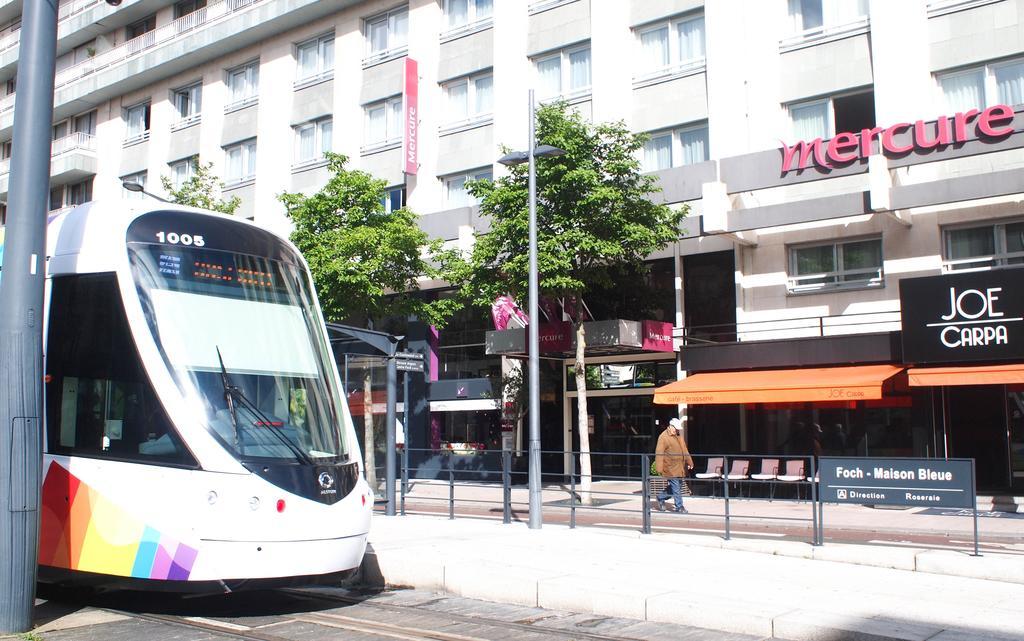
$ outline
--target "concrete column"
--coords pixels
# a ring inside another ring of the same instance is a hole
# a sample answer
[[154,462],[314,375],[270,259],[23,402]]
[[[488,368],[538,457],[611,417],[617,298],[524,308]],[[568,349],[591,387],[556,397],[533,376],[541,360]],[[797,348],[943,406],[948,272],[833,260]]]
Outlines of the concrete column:
[[[495,158],[499,157],[498,148],[503,145],[515,150],[522,150],[527,148],[528,126],[527,90],[535,84],[530,63],[527,57],[527,33],[528,25],[527,2],[494,2],[494,126]],[[494,168],[496,177],[509,171],[503,166],[496,164]]]
[[935,85],[929,69],[930,45],[926,7],[924,2],[871,0],[869,10],[871,34],[871,47],[875,97],[876,121],[880,126],[931,118],[942,114],[934,103]]
[[630,27],[630,7],[628,2],[598,2],[591,2],[591,54],[593,86],[592,121],[599,122],[624,120],[629,122],[632,112],[632,73],[635,45]]

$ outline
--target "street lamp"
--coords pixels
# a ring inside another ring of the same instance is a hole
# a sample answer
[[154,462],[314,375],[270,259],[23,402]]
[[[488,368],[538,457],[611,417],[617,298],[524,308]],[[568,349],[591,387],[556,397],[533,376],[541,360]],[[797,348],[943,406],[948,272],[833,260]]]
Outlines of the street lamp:
[[136,182],[124,180],[126,181],[122,181],[122,186],[125,190],[136,193],[141,193],[162,202],[167,203],[171,202],[161,197],[146,191],[142,185]]
[[565,150],[549,145],[536,146],[534,90],[528,91],[529,109],[529,137],[528,150],[511,152],[498,159],[499,164],[511,166],[528,163],[529,219],[529,269],[528,346],[529,401],[528,410],[529,422],[528,473],[529,497],[529,529],[540,529],[542,525],[541,491],[539,399],[539,331],[537,245],[536,189],[535,158],[565,155]]

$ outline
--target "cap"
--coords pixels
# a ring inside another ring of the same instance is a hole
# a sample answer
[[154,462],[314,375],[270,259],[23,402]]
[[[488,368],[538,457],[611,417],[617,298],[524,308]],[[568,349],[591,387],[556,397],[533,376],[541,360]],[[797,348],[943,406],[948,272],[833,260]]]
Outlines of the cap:
[[682,423],[681,419],[677,418],[672,418],[669,422],[669,426],[674,428],[677,430],[682,430]]

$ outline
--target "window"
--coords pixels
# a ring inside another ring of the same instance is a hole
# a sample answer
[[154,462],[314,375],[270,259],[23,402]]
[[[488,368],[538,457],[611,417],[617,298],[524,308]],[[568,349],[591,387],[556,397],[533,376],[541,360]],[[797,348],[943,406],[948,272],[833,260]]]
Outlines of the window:
[[198,83],[179,89],[173,91],[172,98],[177,119],[175,126],[180,127],[188,126],[199,122],[201,113],[201,105],[202,83]]
[[333,76],[334,62],[334,33],[330,33],[296,45],[296,62],[297,66],[296,83],[300,83],[329,78]]
[[879,287],[884,285],[881,237],[844,242],[798,246],[790,248],[790,265],[788,287],[789,293],[805,293],[833,289]]
[[53,279],[52,292],[53,311],[49,322],[47,371],[48,391],[46,403],[49,452],[92,457],[189,465],[195,464],[169,420],[142,367],[125,318],[115,277],[111,274],[65,276]]
[[642,161],[643,171],[648,172],[701,162],[709,160],[708,135],[708,129],[706,125],[652,133],[648,141],[644,144]]
[[492,16],[493,10],[493,0],[445,0],[445,12],[447,28],[453,30],[482,21]]
[[50,190],[50,197],[49,210],[54,211],[83,204],[92,200],[92,194],[93,178],[73,184],[52,186]]
[[194,175],[196,163],[198,162],[198,158],[194,156],[168,164],[171,171],[171,182],[174,189],[181,189],[184,184]]
[[972,109],[984,110],[988,105],[1001,104],[1016,106],[1024,103],[1024,60],[995,63],[969,69],[937,75],[937,81],[948,112],[962,112]]
[[225,147],[225,163],[226,167],[225,180],[226,184],[238,183],[255,178],[256,162],[256,139],[246,141]]
[[381,201],[386,213],[391,213],[400,209],[405,205],[405,188],[401,186],[387,188]]
[[150,102],[145,102],[125,109],[124,116],[127,127],[125,144],[147,140],[149,136],[150,126]]
[[968,227],[953,228],[944,230],[945,260],[943,264],[944,271],[977,270],[1024,264],[1024,220]]
[[400,95],[381,102],[373,103],[365,106],[365,125],[364,146],[368,147],[397,142],[402,139],[403,100]]
[[794,31],[802,35],[816,35],[836,27],[857,23],[866,19],[868,15],[868,0],[789,0],[789,14],[793,23]]
[[295,165],[320,161],[324,153],[332,150],[333,121],[330,117],[318,120],[307,122],[294,127],[295,135]]
[[536,59],[534,63],[537,75],[537,95],[540,100],[551,99],[563,96],[571,96],[589,92],[591,84],[591,67],[590,50],[588,46],[567,49],[557,53]]
[[640,74],[646,76],[660,75],[684,68],[702,66],[705,58],[705,29],[703,16],[699,16],[666,21],[645,27],[637,32],[640,49]]
[[873,91],[858,93],[792,104],[788,108],[792,124],[794,140],[812,140],[817,138],[828,139],[840,132],[858,133],[863,129],[875,127],[875,115]]
[[445,106],[444,118],[446,122],[453,123],[475,120],[491,114],[493,109],[493,75],[487,74],[458,79],[444,84]]
[[156,18],[155,14],[131,24],[126,27],[126,37],[127,55],[134,55],[155,44],[156,40],[155,36]]
[[95,135],[96,129],[96,110],[91,111],[75,117],[72,122],[72,128],[75,133],[85,134],[91,136]]
[[[121,183],[134,183],[139,185],[145,190],[147,183],[148,172],[143,171],[137,173],[126,175],[121,177]],[[127,199],[134,199],[138,200],[145,199],[146,195],[141,192],[133,192],[126,189],[122,188],[122,198]]]
[[207,0],[184,0],[175,4],[174,9],[174,19],[178,19],[184,16],[192,13],[207,6]]
[[12,154],[12,141],[8,140],[0,143],[0,159],[5,160],[10,159]]
[[469,193],[466,188],[466,182],[472,180],[491,180],[493,176],[492,170],[489,168],[452,176],[445,177],[443,181],[445,189],[445,203],[448,207],[452,208],[469,206],[477,202]]
[[367,43],[367,56],[372,60],[382,59],[402,53],[407,44],[408,24],[408,7],[403,7],[369,18],[365,22],[365,32]]
[[225,109],[226,111],[257,103],[258,94],[259,74],[258,61],[253,61],[241,66],[226,71],[226,82],[228,93],[228,101]]

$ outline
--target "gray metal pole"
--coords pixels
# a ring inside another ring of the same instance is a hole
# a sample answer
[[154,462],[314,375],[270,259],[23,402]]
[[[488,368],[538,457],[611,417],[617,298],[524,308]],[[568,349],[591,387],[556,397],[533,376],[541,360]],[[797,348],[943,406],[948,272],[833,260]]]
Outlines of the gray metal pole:
[[529,138],[528,155],[529,177],[529,302],[528,347],[529,361],[528,366],[529,388],[529,463],[528,477],[529,493],[529,529],[538,529],[542,528],[542,496],[541,492],[539,370],[539,303],[536,194],[535,155],[535,111],[534,92],[531,88],[528,93],[529,107]]
[[18,66],[5,254],[0,289],[0,411],[0,460],[4,473],[0,475],[0,595],[0,634],[25,632],[31,629],[37,568],[42,457],[43,375],[42,353],[43,297],[49,184],[57,19],[57,0],[24,1]]
[[394,516],[396,512],[396,472],[397,466],[396,443],[396,407],[397,385],[397,370],[396,359],[393,353],[388,356],[386,372],[387,386],[386,413],[385,419],[386,425],[386,441],[387,445],[386,460],[386,495],[387,503],[385,512],[386,516]]

